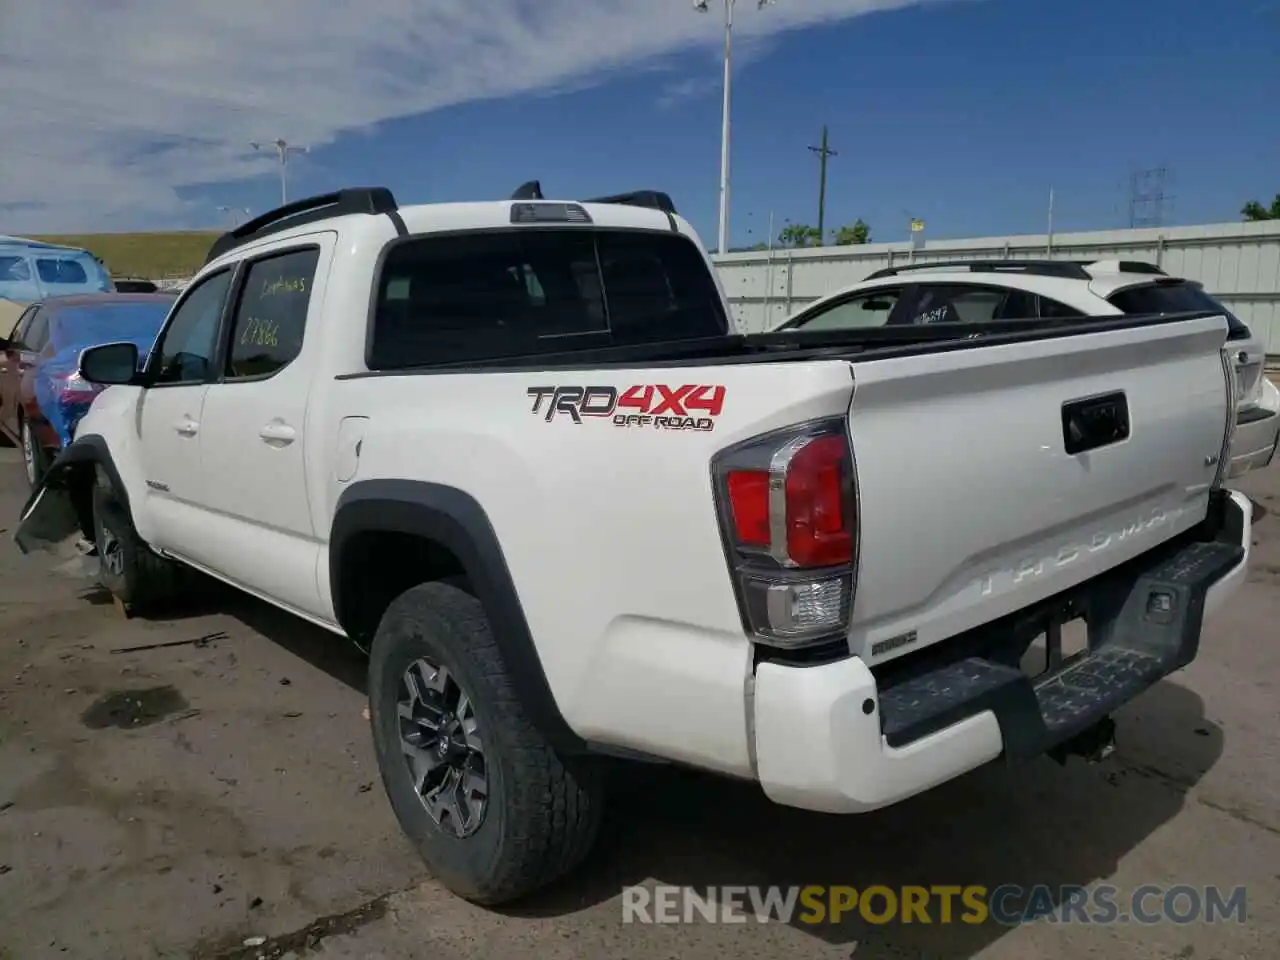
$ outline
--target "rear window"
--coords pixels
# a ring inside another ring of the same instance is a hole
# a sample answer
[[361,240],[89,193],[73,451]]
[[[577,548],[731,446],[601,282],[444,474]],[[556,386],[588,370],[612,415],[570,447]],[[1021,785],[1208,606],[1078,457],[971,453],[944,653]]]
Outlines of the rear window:
[[126,301],[77,306],[61,306],[53,312],[51,320],[51,338],[57,350],[79,349],[96,344],[123,341],[134,342],[141,354],[145,354],[158,334],[173,302],[171,298],[157,299],[153,301]]
[[1127,314],[1159,314],[1206,311],[1219,312],[1227,316],[1231,338],[1236,339],[1251,336],[1248,327],[1237,318],[1218,301],[1207,293],[1197,284],[1185,281],[1178,281],[1130,287],[1111,296],[1108,301]]
[[699,248],[678,233],[574,229],[523,229],[410,239],[394,246],[386,256],[380,277],[369,360],[372,369],[389,369],[504,358],[723,335],[729,328],[718,289]]

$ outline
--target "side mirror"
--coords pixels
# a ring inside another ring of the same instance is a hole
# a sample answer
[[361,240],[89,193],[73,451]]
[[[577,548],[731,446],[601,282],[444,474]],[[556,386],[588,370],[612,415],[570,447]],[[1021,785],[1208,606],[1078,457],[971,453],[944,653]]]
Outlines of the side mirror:
[[887,300],[880,300],[870,299],[863,302],[862,309],[868,311],[886,312],[892,309],[894,302]]
[[139,381],[139,351],[135,344],[128,342],[117,342],[87,348],[81,353],[78,367],[81,378],[92,383],[103,385],[129,385]]

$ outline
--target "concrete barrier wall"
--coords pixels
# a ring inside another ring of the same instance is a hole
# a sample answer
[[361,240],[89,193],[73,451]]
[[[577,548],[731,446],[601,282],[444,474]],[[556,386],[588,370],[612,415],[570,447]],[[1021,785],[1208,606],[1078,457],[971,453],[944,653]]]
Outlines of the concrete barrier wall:
[[714,258],[739,327],[746,333],[767,329],[814,299],[859,281],[877,269],[909,262],[996,258],[1129,259],[1154,262],[1170,274],[1199,280],[1264,341],[1269,354],[1280,355],[1280,221],[1057,234],[1051,239],[1045,235],[994,237],[930,242],[912,254],[906,243],[876,243],[854,246],[726,254]]

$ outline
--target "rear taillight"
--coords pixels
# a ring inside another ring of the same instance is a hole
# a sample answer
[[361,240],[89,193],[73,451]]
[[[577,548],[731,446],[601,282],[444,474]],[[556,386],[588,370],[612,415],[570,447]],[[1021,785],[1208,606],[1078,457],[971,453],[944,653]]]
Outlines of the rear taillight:
[[62,394],[75,397],[89,398],[101,391],[99,386],[83,379],[78,372],[73,372],[64,376],[54,378],[53,382],[56,390]]
[[816,422],[758,437],[722,451],[712,463],[721,526],[745,628],[761,643],[791,648],[828,640],[847,631],[854,583],[857,522],[854,466],[844,418]]

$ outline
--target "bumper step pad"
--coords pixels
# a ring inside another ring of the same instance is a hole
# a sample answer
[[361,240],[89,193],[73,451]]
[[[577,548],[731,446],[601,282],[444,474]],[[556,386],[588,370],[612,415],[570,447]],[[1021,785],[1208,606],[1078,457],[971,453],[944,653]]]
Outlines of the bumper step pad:
[[[1073,590],[1069,597],[1053,598],[1044,605],[1046,620],[1062,609],[1084,609],[1089,632],[1089,650],[1039,677],[1027,677],[1020,668],[975,655],[952,661],[884,687],[879,694],[882,731],[889,745],[898,748],[990,709],[1000,725],[1007,760],[1035,758],[1098,722],[1167,675],[1193,661],[1198,650],[1205,599],[1209,588],[1243,560],[1244,547],[1231,542],[1191,542],[1136,567],[1132,564]],[[1003,634],[1015,649],[1026,633],[1026,611],[1006,623],[997,622],[957,639],[961,648],[1000,649]]]

